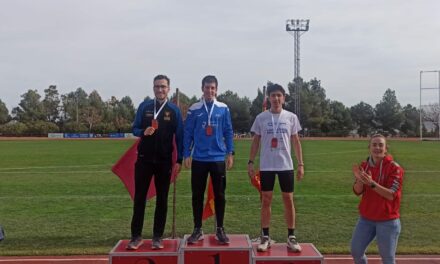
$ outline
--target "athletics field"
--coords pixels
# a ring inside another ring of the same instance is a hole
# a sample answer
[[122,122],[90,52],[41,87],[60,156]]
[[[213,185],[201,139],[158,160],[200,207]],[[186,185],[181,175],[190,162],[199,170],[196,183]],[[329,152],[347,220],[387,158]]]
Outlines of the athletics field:
[[[133,142],[133,140],[18,140],[0,140],[0,224],[5,228],[6,238],[0,245],[0,255],[32,255],[107,254],[118,240],[129,237],[132,204],[128,194],[118,177],[111,173],[110,168]],[[305,166],[305,179],[295,185],[295,200],[297,211],[297,236],[300,242],[311,242],[324,254],[347,254],[352,231],[358,216],[357,210],[358,198],[352,194],[351,187],[353,179],[350,169],[352,164],[367,158],[367,141],[357,140],[302,140]],[[389,142],[391,155],[406,169],[401,210],[402,230],[397,254],[440,254],[440,161],[440,142],[398,141],[393,140]],[[252,238],[259,236],[259,193],[250,185],[246,170],[250,141],[240,140],[235,142],[236,156],[234,168],[227,175],[225,228],[227,233],[248,234]],[[189,170],[182,170],[177,182],[177,235],[181,237],[192,231],[191,196]],[[279,188],[276,186],[272,211],[271,235],[276,241],[285,242],[286,232]],[[151,237],[154,199],[147,203],[146,221],[144,228],[144,237]],[[165,236],[170,236],[172,219],[172,192],[170,192],[170,205]],[[204,223],[205,234],[213,231],[214,224],[212,218]],[[368,253],[377,253],[376,246],[372,244]]]

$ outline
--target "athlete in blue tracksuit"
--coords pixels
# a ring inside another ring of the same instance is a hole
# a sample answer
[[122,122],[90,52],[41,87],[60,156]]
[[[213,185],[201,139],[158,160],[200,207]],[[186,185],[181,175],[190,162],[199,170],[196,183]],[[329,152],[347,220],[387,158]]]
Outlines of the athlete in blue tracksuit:
[[233,156],[234,152],[233,141],[233,132],[230,113],[226,104],[216,101],[216,97],[218,82],[215,76],[208,75],[202,81],[202,85],[203,97],[201,101],[194,104],[189,108],[184,130],[184,162],[186,167],[191,167],[192,206],[193,208],[194,230],[187,242],[191,244],[203,239],[202,222],[204,196],[208,174],[210,174],[212,179],[215,198],[215,208],[217,225],[216,238],[220,244],[228,244],[229,240],[224,231],[223,224],[225,205],[226,171],[226,166],[229,170],[233,164]]
[[[126,249],[137,250],[142,243],[142,233],[144,218],[147,192],[153,175],[156,192],[156,203],[153,232],[152,249],[159,249],[163,248],[162,237],[164,230],[167,216],[168,194],[171,176],[173,168],[178,173],[180,169],[182,161],[183,145],[183,123],[180,111],[178,107],[167,100],[167,95],[170,90],[168,77],[163,75],[159,75],[154,78],[154,88],[155,98],[152,100],[147,100],[140,104],[136,116],[133,126],[133,134],[141,139],[138,148],[137,160],[135,164],[135,192],[131,230],[132,237]],[[173,137],[175,138],[177,149],[177,162],[172,169]]]

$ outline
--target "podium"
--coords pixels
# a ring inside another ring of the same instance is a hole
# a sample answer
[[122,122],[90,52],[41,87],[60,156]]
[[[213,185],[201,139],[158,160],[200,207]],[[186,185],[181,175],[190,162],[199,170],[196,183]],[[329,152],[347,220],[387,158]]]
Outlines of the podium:
[[185,235],[184,240],[185,241],[182,246],[183,263],[199,264],[251,264],[252,256],[252,246],[248,235],[228,235],[231,243],[224,245],[219,245],[213,234],[207,234],[204,239],[194,244],[189,244],[185,242],[189,235]]
[[268,251],[264,252],[257,252],[257,244],[253,244],[253,264],[316,264],[320,264],[324,263],[323,257],[319,251],[315,248],[313,244],[309,243],[300,243],[301,248],[302,246],[302,251],[297,253],[288,250],[286,243],[276,243],[271,245],[271,247]]
[[151,239],[143,239],[143,245],[136,250],[127,250],[126,247],[129,241],[130,240],[120,240],[113,249],[109,252],[109,264],[180,264],[180,253],[179,255],[180,244],[183,242],[179,239],[164,239],[163,241],[164,249],[155,250],[151,249],[152,243]]
[[109,263],[112,264],[232,264],[324,264],[324,258],[312,243],[300,243],[303,252],[296,253],[288,250],[286,243],[274,243],[269,250],[265,252],[257,252],[257,244],[251,243],[248,235],[238,234],[229,234],[230,243],[225,245],[220,245],[213,234],[207,234],[204,239],[194,244],[188,244],[186,241],[190,235],[185,235],[183,239],[163,239],[164,248],[155,250],[151,249],[152,241],[145,238],[143,245],[136,250],[125,250],[129,240],[120,240],[113,249],[109,252]]

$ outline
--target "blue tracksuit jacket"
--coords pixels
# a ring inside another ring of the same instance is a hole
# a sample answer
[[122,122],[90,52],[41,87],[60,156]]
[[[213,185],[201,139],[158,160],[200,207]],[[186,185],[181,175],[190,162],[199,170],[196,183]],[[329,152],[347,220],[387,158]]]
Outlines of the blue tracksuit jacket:
[[207,102],[208,111],[211,111],[211,107],[214,107],[211,118],[212,134],[211,136],[206,135],[206,127],[208,124],[208,114],[204,106],[203,101],[199,101],[191,106],[188,111],[184,129],[184,158],[190,157],[192,151],[192,158],[195,160],[205,162],[216,162],[225,160],[225,155],[234,152],[233,141],[233,131],[230,113],[229,109],[226,104],[217,101]]

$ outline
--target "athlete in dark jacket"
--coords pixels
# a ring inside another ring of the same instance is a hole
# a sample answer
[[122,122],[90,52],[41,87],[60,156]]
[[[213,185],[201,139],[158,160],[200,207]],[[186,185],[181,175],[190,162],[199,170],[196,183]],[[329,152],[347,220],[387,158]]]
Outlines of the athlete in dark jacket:
[[[169,82],[169,78],[163,75],[159,75],[154,78],[154,90],[155,98],[152,100],[147,100],[140,104],[136,116],[133,126],[133,134],[141,138],[138,148],[138,157],[135,166],[135,192],[133,214],[131,225],[131,239],[127,246],[127,249],[136,250],[142,245],[142,233],[144,218],[147,192],[149,188],[151,180],[154,174],[154,182],[156,190],[156,203],[154,221],[152,247],[154,249],[159,249],[163,248],[162,238],[164,231],[167,215],[168,193],[172,171],[180,172],[182,160],[183,146],[183,123],[180,111],[176,106],[168,101],[167,96],[170,90]],[[172,167],[173,138],[175,139],[177,148],[177,163]]]

